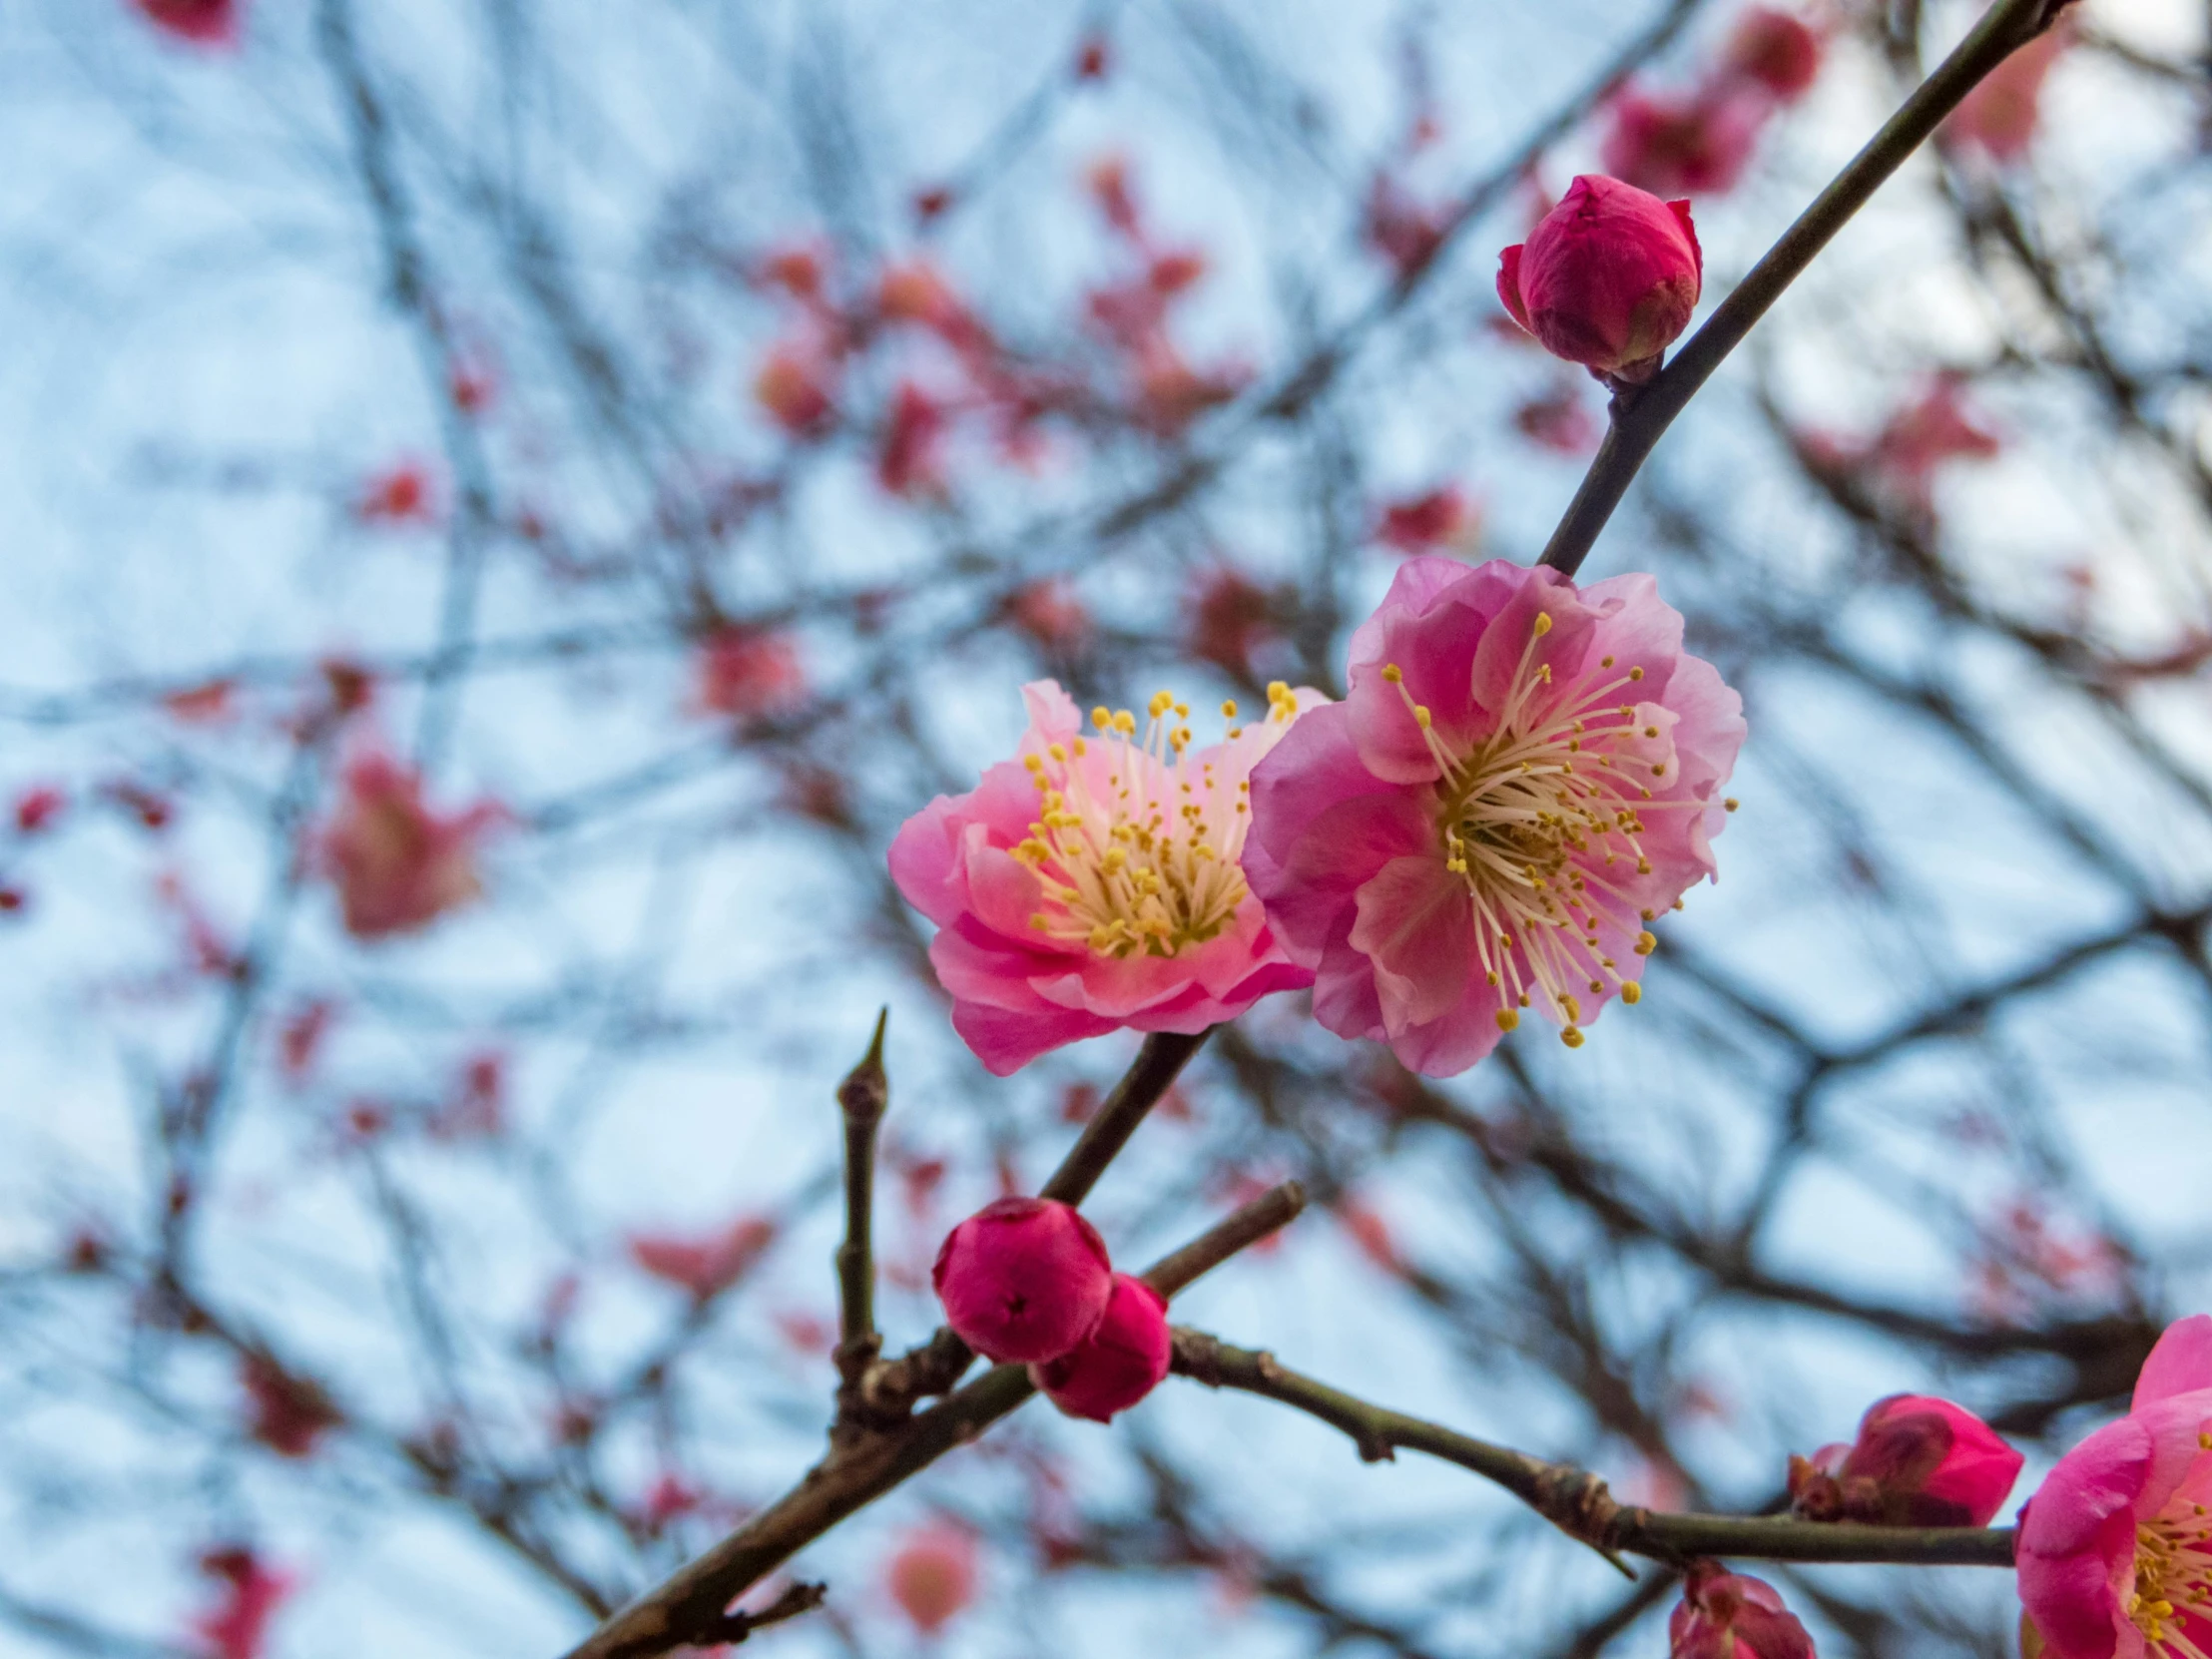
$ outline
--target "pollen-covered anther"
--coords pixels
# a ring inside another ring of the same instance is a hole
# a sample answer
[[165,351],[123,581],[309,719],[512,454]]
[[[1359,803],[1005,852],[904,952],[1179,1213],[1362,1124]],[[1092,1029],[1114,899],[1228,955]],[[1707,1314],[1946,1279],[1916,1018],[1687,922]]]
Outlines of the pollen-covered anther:
[[[1437,731],[1432,709],[1411,697],[1396,663],[1382,668],[1436,768],[1434,815],[1446,870],[1464,883],[1474,915],[1478,965],[1492,983],[1501,979],[1521,1007],[1532,988],[1560,1015],[1569,1047],[1580,1046],[1582,1011],[1572,986],[1596,996],[1633,988],[1605,952],[1605,928],[1627,933],[1635,924],[1631,901],[1606,872],[1630,863],[1640,877],[1652,874],[1642,813],[1703,805],[1657,801],[1651,789],[1622,780],[1614,766],[1616,745],[1663,744],[1666,731],[1634,703],[1608,702],[1644,674],[1639,666],[1616,672],[1611,655],[1556,691],[1550,663],[1536,661],[1537,645],[1555,626],[1548,611],[1534,616],[1493,732],[1462,750]],[[1669,778],[1670,761],[1630,748],[1654,780]],[[1657,941],[1640,931],[1634,949],[1646,955]],[[1576,765],[1594,755],[1599,771]]]
[[[1089,766],[1071,764],[1069,746],[1055,740],[1023,763],[1041,793],[1041,814],[1012,855],[1037,872],[1044,904],[1030,919],[1031,928],[1105,956],[1171,956],[1216,937],[1232,922],[1248,890],[1239,859],[1249,821],[1249,780],[1220,772],[1213,760],[1190,758],[1194,734],[1182,721],[1190,707],[1163,689],[1148,702],[1151,725],[1142,744],[1133,742],[1134,716],[1100,706],[1090,713],[1104,750]],[[1296,706],[1288,687],[1270,690],[1277,708]],[[1079,761],[1091,752],[1078,739],[1074,756]]]

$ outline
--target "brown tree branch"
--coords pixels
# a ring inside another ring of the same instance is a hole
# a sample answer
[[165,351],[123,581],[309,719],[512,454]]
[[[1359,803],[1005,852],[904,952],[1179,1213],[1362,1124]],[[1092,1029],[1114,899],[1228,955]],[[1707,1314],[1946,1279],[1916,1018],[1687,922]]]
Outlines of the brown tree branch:
[[1785,1517],[1744,1517],[1660,1512],[1618,1504],[1600,1476],[1573,1465],[1552,1462],[1372,1403],[1283,1367],[1268,1353],[1235,1348],[1201,1331],[1176,1328],[1174,1371],[1209,1386],[1255,1393],[1299,1409],[1345,1432],[1367,1461],[1390,1460],[1398,1448],[1417,1450],[1463,1467],[1503,1487],[1568,1534],[1612,1559],[1624,1551],[1675,1565],[1706,1555],[1804,1561],[2012,1566],[2012,1529],[1884,1527],[1854,1523],[1816,1523]]

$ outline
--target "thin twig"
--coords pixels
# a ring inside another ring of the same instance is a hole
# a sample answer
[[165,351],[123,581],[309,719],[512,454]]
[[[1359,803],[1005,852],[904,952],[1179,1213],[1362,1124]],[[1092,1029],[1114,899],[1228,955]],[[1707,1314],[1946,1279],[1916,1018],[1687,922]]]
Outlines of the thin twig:
[[1041,1190],[1039,1196],[1078,1206],[1206,1039],[1208,1031],[1195,1034],[1155,1033],[1147,1036],[1137,1058],[1083,1130],[1077,1142]]
[[1615,1561],[1623,1551],[1678,1565],[1703,1555],[1804,1561],[2012,1566],[2013,1533],[2010,1529],[1890,1527],[1850,1523],[1817,1523],[1785,1517],[1746,1517],[1658,1512],[1617,1503],[1601,1477],[1574,1465],[1551,1462],[1375,1404],[1283,1367],[1268,1353],[1235,1348],[1201,1331],[1176,1328],[1174,1370],[1207,1385],[1254,1393],[1297,1408],[1344,1431],[1368,1461],[1390,1460],[1398,1448],[1418,1450],[1468,1469],[1503,1487],[1572,1536]]
[[888,1008],[880,1011],[869,1049],[835,1090],[844,1128],[845,1236],[835,1253],[840,1315],[840,1340],[834,1356],[840,1379],[840,1412],[879,1351],[882,1342],[873,1325],[871,1219],[877,1130],[888,1104],[888,1085],[882,1059]]
[[2051,25],[2068,0],[2000,0],[1757,264],[1667,366],[1648,385],[1618,393],[1606,437],[1539,562],[1573,576],[1622,499],[1630,483],[1665,431],[1720,364],[1813,260],[1979,82],[2012,53]]

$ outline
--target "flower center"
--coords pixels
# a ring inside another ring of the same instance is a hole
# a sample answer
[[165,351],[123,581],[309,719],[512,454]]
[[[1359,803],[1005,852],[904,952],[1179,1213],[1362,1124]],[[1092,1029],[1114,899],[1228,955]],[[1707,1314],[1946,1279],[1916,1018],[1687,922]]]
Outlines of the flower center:
[[[1189,706],[1163,691],[1149,704],[1150,723],[1140,744],[1131,711],[1092,710],[1096,739],[1053,744],[1023,760],[1040,795],[1040,816],[1012,853],[1038,872],[1043,897],[1029,924],[1049,937],[1121,960],[1140,954],[1166,958],[1220,935],[1249,891],[1239,860],[1250,820],[1248,766],[1190,756]],[[1287,724],[1298,712],[1296,696],[1280,682],[1270,686],[1270,723]],[[1237,706],[1229,702],[1222,714],[1233,721]]]
[[2212,1619],[2212,1524],[2202,1503],[2175,1501],[2151,1521],[2138,1524],[2133,1587],[2128,1599],[2128,1615],[2150,1645],[2182,1659],[2212,1659],[2188,1631],[2188,1616]]
[[1535,661],[1536,645],[1554,626],[1549,613],[1535,616],[1492,732],[1462,755],[1435,733],[1429,709],[1413,702],[1394,663],[1382,671],[1405,701],[1442,776],[1434,787],[1434,817],[1446,868],[1462,878],[1472,910],[1477,956],[1488,983],[1504,995],[1496,1022],[1507,1031],[1538,995],[1560,1016],[1566,1045],[1582,1045],[1580,993],[1603,994],[1611,985],[1632,1005],[1641,991],[1606,951],[1600,923],[1634,935],[1635,954],[1650,954],[1657,939],[1644,925],[1655,917],[1622,884],[1653,869],[1642,842],[1646,813],[1707,809],[1703,799],[1656,799],[1678,776],[1670,733],[1676,717],[1659,705],[1619,701],[1623,688],[1642,682],[1646,672],[1606,654],[1561,693],[1552,693],[1552,666]]

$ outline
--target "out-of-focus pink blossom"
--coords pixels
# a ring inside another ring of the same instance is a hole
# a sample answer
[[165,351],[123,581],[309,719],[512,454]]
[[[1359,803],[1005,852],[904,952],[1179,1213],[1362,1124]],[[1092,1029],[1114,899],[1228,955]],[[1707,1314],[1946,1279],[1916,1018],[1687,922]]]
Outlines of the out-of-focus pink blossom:
[[773,250],[762,258],[755,269],[755,277],[761,284],[782,289],[793,298],[811,306],[825,300],[829,264],[828,250],[816,243],[795,243]]
[[1142,1399],[1166,1377],[1172,1355],[1165,1299],[1140,1280],[1117,1273],[1105,1312],[1090,1335],[1065,1355],[1032,1368],[1038,1386],[1067,1414],[1103,1422]]
[[1376,174],[1367,199],[1363,224],[1364,237],[1403,276],[1420,270],[1433,258],[1447,231],[1442,217],[1418,204],[1387,171]]
[[2024,1459],[1976,1416],[1951,1402],[1931,1396],[1900,1394],[1879,1400],[1865,1412],[1855,1443],[1825,1446],[1811,1458],[1792,1456],[1788,1480],[1796,1511],[1805,1518],[1913,1526],[1982,1526],[1988,1524],[2012,1488]]
[[202,45],[223,46],[235,44],[241,32],[243,8],[240,0],[133,0],[138,10],[156,27],[173,36]]
[[1701,292],[1702,257],[1687,201],[1667,202],[1613,178],[1577,176],[1561,202],[1536,225],[1525,243],[1502,250],[1496,289],[1506,309],[1554,355],[1583,364],[1602,377],[1638,383],[1657,372],[1662,351],[1687,325]]
[[2050,71],[2072,40],[2071,30],[2061,22],[2016,51],[1971,90],[1941,128],[1940,136],[1948,143],[1976,149],[1998,163],[2014,163],[2026,155],[2038,127],[2040,95]]
[[296,1087],[311,1075],[336,1012],[335,1006],[327,999],[315,997],[287,1015],[279,1025],[277,1041],[277,1063],[279,1072],[287,1084]]
[[1928,503],[1936,469],[1953,460],[1984,460],[2000,453],[2001,440],[1970,413],[1962,397],[1963,379],[1951,373],[1936,376],[1915,400],[1891,417],[1872,444],[1865,461],[1915,502]]
[[1601,145],[1601,164],[1612,177],[1663,197],[1725,194],[1738,183],[1754,152],[1771,102],[1763,95],[1747,96],[1737,87],[1723,83],[1680,95],[1663,95],[1628,86],[1607,105],[1609,125]]
[[1825,50],[1819,33],[1796,14],[1764,5],[1754,5],[1739,16],[1722,50],[1718,67],[1721,77],[1750,82],[1781,103],[1789,103],[1803,96],[1818,79]]
[[1383,1039],[1408,1068],[1448,1076],[1480,1060],[1531,1006],[1579,1047],[1583,1025],[1613,996],[1636,1002],[1644,959],[1657,942],[1646,926],[1715,865],[1709,838],[1726,820],[1719,794],[1745,733],[1740,698],[1682,644],[1683,623],[1646,574],[1615,577],[1582,589],[1550,569],[1416,557],[1403,564],[1380,609],[1352,638],[1349,700],[1306,714],[1252,775],[1253,826],[1243,865],[1286,952],[1316,973],[1315,1016],[1339,1035]]
[[25,835],[39,834],[52,828],[67,807],[67,795],[58,786],[42,785],[27,789],[17,797],[14,807],[14,820],[18,831]]
[[878,280],[877,311],[885,322],[918,325],[939,337],[965,360],[971,370],[987,367],[999,349],[989,330],[931,263],[918,258],[887,266]]
[[1418,495],[1384,503],[1376,526],[1376,540],[1403,554],[1429,553],[1467,539],[1476,522],[1463,491],[1453,483]]
[[291,1374],[273,1358],[259,1352],[247,1354],[240,1364],[240,1380],[251,1405],[250,1433],[257,1439],[285,1458],[299,1459],[311,1455],[323,1434],[344,1420],[324,1389],[312,1380]]
[[936,1635],[974,1600],[978,1575],[977,1549],[973,1536],[964,1529],[948,1524],[936,1524],[910,1534],[893,1554],[885,1567],[886,1588],[895,1604],[923,1635]]
[[1204,572],[1194,578],[1187,603],[1190,620],[1186,640],[1193,657],[1216,665],[1237,678],[1252,678],[1256,651],[1281,636],[1276,597],[1238,569],[1224,565]]
[[814,437],[827,427],[834,411],[834,367],[821,352],[802,346],[784,345],[772,349],[755,378],[754,391],[759,403],[779,426],[795,437]]
[[1140,741],[1133,713],[1095,709],[1088,738],[1078,711],[1056,683],[1044,680],[1023,688],[1031,720],[1014,761],[989,768],[977,789],[957,798],[939,797],[903,825],[889,850],[890,873],[908,901],[939,925],[929,953],[940,983],[953,997],[953,1025],[990,1070],[1003,1076],[1050,1048],[1118,1028],[1192,1033],[1239,1015],[1263,994],[1312,982],[1279,946],[1238,862],[1249,820],[1245,788],[1253,768],[1292,728],[1302,701],[1321,702],[1320,694],[1275,688],[1268,717],[1233,727],[1223,744],[1193,750],[1188,708],[1163,692],[1150,705],[1151,724]]
[[1113,1274],[1105,1245],[1089,1222],[1070,1206],[1051,1200],[1008,1196],[992,1203],[951,1230],[935,1258],[931,1278],[951,1329],[975,1351],[999,1363],[1034,1363],[1055,1360],[1080,1344],[1097,1326],[1112,1294]]
[[1685,1578],[1684,1594],[1669,1620],[1671,1659],[1814,1659],[1815,1646],[1801,1622],[1788,1611],[1779,1593],[1761,1579],[1727,1573],[1717,1562],[1701,1561],[1693,1564]]
[[696,708],[703,713],[738,718],[749,718],[788,712],[806,700],[807,680],[797,641],[789,634],[772,630],[734,626],[720,628],[711,633],[700,649],[694,698]]
[[505,817],[497,807],[483,804],[446,818],[435,814],[423,803],[420,777],[384,754],[371,752],[353,761],[345,770],[340,807],[319,839],[320,862],[338,889],[344,926],[357,938],[374,939],[416,930],[481,895],[475,852],[486,830]]
[[644,1272],[688,1292],[695,1300],[705,1302],[731,1288],[751,1272],[779,1236],[776,1223],[770,1218],[748,1215],[705,1237],[634,1233],[625,1243],[632,1260]]
[[1513,423],[1524,436],[1541,447],[1566,455],[1584,455],[1596,447],[1602,435],[1598,420],[1586,402],[1580,386],[1569,379],[1550,392],[1523,402],[1514,410]]
[[1086,170],[1085,181],[1091,195],[1110,227],[1123,236],[1137,242],[1143,242],[1143,231],[1133,192],[1129,182],[1127,163],[1122,157],[1109,155],[1096,161]]
[[1380,1212],[1364,1201],[1355,1199],[1344,1202],[1339,1209],[1339,1215],[1348,1235],[1364,1256],[1377,1268],[1393,1276],[1403,1275],[1406,1265],[1388,1223]]
[[200,1560],[201,1571],[220,1586],[220,1599],[213,1607],[195,1617],[192,1628],[210,1659],[266,1659],[270,1623],[294,1586],[292,1576],[274,1570],[250,1547],[232,1546],[209,1551]]
[[163,707],[174,718],[185,725],[217,725],[227,720],[233,712],[233,702],[236,686],[230,679],[217,679],[168,694],[162,699]]
[[493,1139],[505,1132],[507,1077],[506,1055],[496,1050],[472,1054],[463,1061],[447,1098],[439,1104],[426,1125],[432,1138],[447,1142]]
[[876,480],[887,493],[906,497],[942,495],[945,487],[940,451],[947,421],[947,410],[939,401],[910,380],[899,383],[876,455]]
[[1135,412],[1138,423],[1157,435],[1170,438],[1180,435],[1198,416],[1235,398],[1251,379],[1251,371],[1242,364],[1226,363],[1203,369],[1192,364],[1163,338],[1141,353],[1138,362],[1138,400]]
[[1004,607],[1007,620],[1047,651],[1067,656],[1081,650],[1089,642],[1094,627],[1091,613],[1069,583],[1059,578],[1045,578],[1023,584],[1010,595]]
[[2212,1553],[2212,1317],[2197,1315],[2178,1321],[2164,1333],[2141,1368],[2128,1414],[2089,1435],[2061,1458],[2023,1509],[2015,1551],[2018,1587],[2025,1614],[2023,1629],[2050,1659],[2191,1659],[2212,1647],[2212,1605],[2208,1605],[2206,1564]]
[[428,467],[416,460],[399,461],[372,476],[363,486],[354,504],[354,517],[363,524],[390,527],[427,524],[436,520],[437,510],[432,479]]

